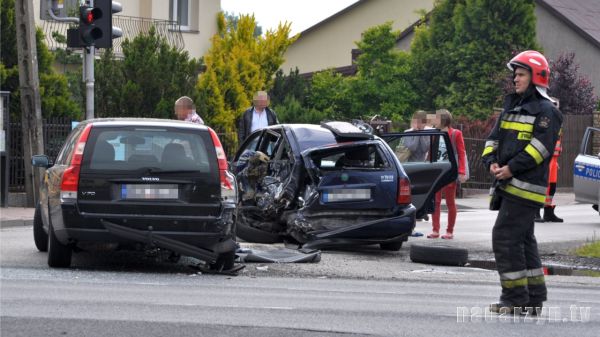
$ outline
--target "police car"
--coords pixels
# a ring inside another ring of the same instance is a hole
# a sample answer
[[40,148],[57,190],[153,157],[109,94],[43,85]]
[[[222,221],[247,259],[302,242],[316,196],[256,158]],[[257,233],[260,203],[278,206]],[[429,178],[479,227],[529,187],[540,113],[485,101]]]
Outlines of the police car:
[[576,201],[584,203],[591,203],[595,211],[599,213],[600,195],[600,129],[591,127],[588,127],[586,131],[581,144],[580,151],[574,162],[574,189]]

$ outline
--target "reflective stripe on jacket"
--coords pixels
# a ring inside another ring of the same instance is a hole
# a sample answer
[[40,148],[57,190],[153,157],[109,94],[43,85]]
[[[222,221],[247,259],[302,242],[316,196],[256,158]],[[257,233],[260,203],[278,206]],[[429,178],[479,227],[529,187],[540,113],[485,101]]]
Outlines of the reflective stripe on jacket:
[[504,196],[521,201],[536,207],[544,206],[548,181],[548,164],[555,150],[555,145],[558,140],[563,118],[559,110],[548,100],[540,96],[535,92],[531,92],[524,98],[516,94],[508,95],[505,100],[503,111],[486,142],[482,157],[487,169],[493,163],[497,163],[501,166],[508,165],[514,177],[498,184],[499,193]]

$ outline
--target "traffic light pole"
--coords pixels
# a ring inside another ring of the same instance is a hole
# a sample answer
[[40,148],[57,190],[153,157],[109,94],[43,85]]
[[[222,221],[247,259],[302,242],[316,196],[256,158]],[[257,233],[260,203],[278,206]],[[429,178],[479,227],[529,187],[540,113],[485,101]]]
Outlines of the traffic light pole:
[[86,90],[86,110],[85,119],[90,119],[94,118],[94,84],[95,80],[94,75],[94,64],[95,46],[90,46],[88,47],[84,47],[83,52],[84,50],[84,67],[83,65],[84,71]]
[[[94,118],[94,63],[95,47],[93,46],[83,47],[83,72],[86,89],[86,108],[85,119],[90,119]],[[48,3],[48,13],[51,18],[57,21],[64,22],[69,22],[80,23],[80,18],[70,17],[64,18],[56,16],[52,10],[52,0],[46,0]],[[93,7],[94,5],[94,0],[86,0],[88,6]]]
[[[94,119],[94,84],[95,80],[94,75],[95,45],[94,47],[93,45],[88,47],[84,47],[83,51],[84,55],[84,62],[83,66],[85,78],[86,92],[86,110],[85,119]],[[87,0],[88,6],[93,7],[94,5],[94,0]]]

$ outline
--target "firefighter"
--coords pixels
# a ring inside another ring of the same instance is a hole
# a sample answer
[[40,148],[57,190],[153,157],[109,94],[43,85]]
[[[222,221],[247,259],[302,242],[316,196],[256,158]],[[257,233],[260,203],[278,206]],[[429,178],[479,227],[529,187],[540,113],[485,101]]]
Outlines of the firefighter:
[[495,179],[491,208],[499,211],[492,233],[493,249],[502,289],[499,303],[490,304],[490,311],[501,313],[517,313],[526,310],[534,314],[539,313],[547,295],[543,271],[534,234],[534,218],[536,213],[545,203],[548,180],[547,173],[552,151],[558,138],[562,122],[562,115],[552,102],[546,91],[548,87],[550,71],[546,58],[537,51],[523,51],[516,56],[506,65],[512,70],[515,93],[506,96],[503,111],[486,142],[482,157],[484,163]]

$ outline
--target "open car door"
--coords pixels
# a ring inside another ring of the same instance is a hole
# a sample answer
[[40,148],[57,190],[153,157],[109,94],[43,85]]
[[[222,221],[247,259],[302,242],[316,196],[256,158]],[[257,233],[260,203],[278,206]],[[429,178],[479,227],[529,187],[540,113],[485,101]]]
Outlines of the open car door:
[[411,185],[412,201],[417,210],[417,217],[421,217],[427,213],[433,213],[435,193],[448,184],[458,179],[458,166],[454,151],[447,133],[436,129],[412,132],[394,133],[385,134],[380,137],[385,140],[392,149],[410,180]]

